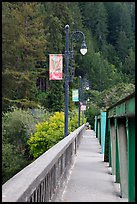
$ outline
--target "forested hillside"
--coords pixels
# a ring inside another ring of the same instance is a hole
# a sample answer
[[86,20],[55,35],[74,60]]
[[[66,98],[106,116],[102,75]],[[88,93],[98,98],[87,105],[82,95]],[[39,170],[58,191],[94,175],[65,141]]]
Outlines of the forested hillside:
[[82,56],[79,51],[81,42],[80,38],[74,45],[74,60],[75,76],[73,84],[71,84],[70,89],[78,86],[77,76],[81,76],[88,81],[90,87],[89,96],[93,90],[100,93],[113,87],[120,83],[128,84],[133,89],[135,81],[135,2],[47,2],[3,2],[2,5],[2,91],[3,111],[9,110],[9,107],[14,105],[25,108],[29,107],[33,108],[43,106],[52,111],[64,110],[64,76],[62,81],[49,81],[49,53],[61,54],[65,53],[65,25],[69,23],[70,29],[70,34],[74,31],[79,30],[85,34],[88,51],[86,55]]
[[72,89],[80,89],[80,100],[87,103],[87,109],[85,112],[85,118],[81,117],[80,125],[88,120],[93,130],[94,124],[94,116],[114,103],[134,91],[135,87],[135,2],[31,2],[2,2],[2,183],[6,182],[11,177],[58,142],[64,137],[64,96],[65,88],[64,83],[65,55],[63,55],[63,80],[49,80],[49,54],[65,54],[66,35],[65,30],[65,25],[69,23],[69,37],[73,31],[79,30],[84,33],[88,52],[83,57],[79,52],[82,42],[82,38],[73,39],[74,56],[73,65],[75,75],[73,82],[69,84],[69,119],[68,124],[69,133],[75,130],[78,126],[78,102],[72,102]]

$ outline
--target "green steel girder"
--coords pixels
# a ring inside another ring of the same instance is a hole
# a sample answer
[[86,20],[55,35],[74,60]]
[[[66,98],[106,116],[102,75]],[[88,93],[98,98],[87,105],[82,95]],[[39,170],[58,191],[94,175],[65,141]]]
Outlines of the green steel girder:
[[[128,162],[128,166],[124,168],[128,168],[128,201],[130,202],[134,202],[135,200],[135,93],[130,94],[130,95],[119,101],[107,109],[107,121],[106,126],[107,124],[106,136],[105,153],[106,151],[105,159],[108,158],[107,155],[108,151],[109,153],[109,166],[112,166],[111,155],[111,150],[110,139],[111,141],[110,132],[110,128],[109,126],[110,120],[114,119],[115,123],[116,137],[116,145],[115,149],[116,161],[115,166],[116,164],[116,182],[120,183],[120,176],[121,178],[120,171],[120,165],[119,154],[117,132],[118,131],[117,126],[119,122],[120,121],[125,118],[126,120],[126,125],[127,139],[127,143],[128,149],[127,147]],[[109,147],[108,144],[108,140],[109,142]]]
[[132,116],[131,117],[133,116],[134,118],[135,114],[135,93],[132,93],[132,94],[121,100],[113,105],[107,109],[108,113],[108,118],[115,117],[121,117],[130,116],[128,117]]

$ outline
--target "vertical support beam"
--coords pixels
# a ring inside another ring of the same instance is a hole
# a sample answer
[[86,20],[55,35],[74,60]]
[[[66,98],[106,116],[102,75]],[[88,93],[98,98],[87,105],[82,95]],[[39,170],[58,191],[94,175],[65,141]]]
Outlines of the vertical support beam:
[[115,158],[116,156],[116,161],[115,165],[116,169],[115,170],[116,174],[116,178],[115,182],[118,183],[120,183],[120,174],[119,163],[119,159],[118,146],[118,135],[117,137],[118,133],[117,130],[118,132],[117,125],[117,118],[115,118],[114,121],[115,126],[116,138],[116,154]]
[[121,191],[121,195],[123,198],[127,198],[128,196],[128,167],[127,158],[128,160],[127,153],[127,140],[126,127],[126,123],[125,118],[119,118],[117,119],[118,125],[117,123],[118,127],[118,143],[119,157],[120,173],[120,183]]
[[96,139],[97,138],[98,128],[98,120],[96,120],[96,133],[95,131],[96,135]]
[[127,121],[127,129],[128,145],[128,202],[135,202],[135,119],[133,118],[128,118]]
[[114,119],[112,118],[110,122],[110,130],[111,144],[111,152],[112,166],[112,174],[115,175],[115,161],[116,147],[116,136],[114,123]]
[[109,156],[109,167],[113,166],[112,165],[111,154],[111,143],[110,130],[110,117],[108,120],[108,137],[109,137],[108,141],[108,145],[109,149],[108,148]]
[[109,143],[109,167],[112,167],[112,161],[111,148],[111,138],[110,136]]
[[98,119],[97,122],[97,128],[98,132],[97,130],[97,137],[99,141],[100,133],[100,119]]
[[101,116],[100,114],[101,117],[100,121],[101,125],[100,123],[101,127],[101,146],[102,154],[104,154],[105,146],[105,140],[106,126],[106,112],[101,112]]
[[[81,109],[80,100],[79,98],[78,111],[78,127],[80,127],[80,119]],[[79,96],[80,94],[80,89],[79,91]]]
[[101,122],[99,118],[98,123],[98,137],[100,145],[101,145],[101,123],[100,125]]
[[109,160],[110,152],[109,154],[110,147],[109,142],[110,144],[110,127],[109,122],[110,124],[110,119],[108,117],[108,113],[106,113],[106,124],[105,139],[105,147],[104,158],[104,162],[110,162]]
[[96,138],[98,138],[98,117],[97,115],[96,126]]
[[97,120],[97,116],[95,116],[94,121],[94,130],[96,134],[96,126]]

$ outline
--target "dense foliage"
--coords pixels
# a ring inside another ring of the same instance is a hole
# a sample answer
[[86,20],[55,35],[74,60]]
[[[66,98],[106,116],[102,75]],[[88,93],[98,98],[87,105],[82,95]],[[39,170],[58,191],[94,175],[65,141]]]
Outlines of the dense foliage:
[[28,139],[29,139],[31,134],[35,132],[36,127],[36,123],[37,124],[46,120],[48,121],[50,115],[46,110],[42,109],[24,110],[16,108],[13,107],[12,110],[9,111],[4,114],[3,113],[2,122],[2,182],[5,182],[24,167],[30,163],[33,159],[29,152],[29,147],[27,143]]
[[18,151],[16,148],[16,147],[9,143],[2,143],[2,183],[4,183],[13,176],[27,165],[30,163],[26,160],[26,159],[23,153]]
[[[3,114],[2,121],[2,183],[6,182],[10,178],[35,159],[62,139],[64,138],[64,112],[60,112],[50,113],[46,110],[42,108],[29,110],[24,110],[13,107],[13,109]],[[70,112],[69,123],[69,133],[73,131],[77,128],[78,124],[78,111],[74,110]],[[85,118],[83,122],[86,122]]]
[[[64,75],[62,81],[49,81],[49,53],[65,53],[65,25],[70,24],[70,35],[73,31],[80,30],[85,33],[88,50],[86,56],[82,56],[77,52],[80,48],[82,39],[79,37],[76,42],[73,38],[74,56],[74,61],[73,65],[75,69],[75,76],[81,76],[87,78],[89,84],[92,90],[102,91],[112,87],[118,83],[135,83],[135,2],[48,2],[3,2],[2,5],[2,80],[3,111],[7,111],[9,106],[16,105],[19,107],[27,107],[37,108],[39,103],[40,104],[51,111],[63,111],[64,103]],[[72,86],[76,86],[74,82]],[[65,65],[65,58],[64,60],[64,67]]]
[[[64,112],[54,112],[54,114],[50,116],[48,121],[45,121],[36,125],[36,128],[35,133],[30,134],[30,137],[28,141],[27,142],[30,148],[30,153],[35,159],[38,157],[47,150],[53,146],[57,143],[62,139],[64,138]],[[76,110],[72,110],[74,111],[70,113],[69,121],[69,125],[68,130],[69,128],[69,133],[74,131],[78,126],[78,111]],[[85,117],[83,122],[86,122]],[[82,126],[82,123],[81,124]]]
[[[2,116],[2,165],[3,183],[35,158],[36,158],[63,138],[64,130],[64,120],[63,116],[64,106],[64,81],[65,57],[63,57],[63,80],[57,81],[49,81],[49,54],[53,53],[58,54],[65,54],[65,25],[69,23],[70,29],[70,37],[73,31],[80,30],[85,34],[85,38],[88,51],[86,55],[82,56],[79,51],[82,40],[79,35],[77,39],[70,39],[69,43],[73,42],[74,55],[73,64],[75,75],[73,82],[69,87],[69,133],[78,127],[78,103],[72,102],[72,88],[80,89],[80,100],[84,103],[88,100],[87,108],[85,115],[84,122],[88,121],[93,129],[94,121],[94,116],[117,101],[135,91],[135,2],[2,2]],[[85,90],[88,84],[89,90]],[[81,112],[81,121],[83,116]]]
[[39,157],[39,156],[54,145],[64,137],[64,113],[62,112],[55,112],[53,116],[50,116],[49,121],[47,121],[40,123],[36,125],[36,129],[35,133],[30,135],[30,138],[27,143],[28,143],[30,147],[31,153],[34,157],[35,158]]

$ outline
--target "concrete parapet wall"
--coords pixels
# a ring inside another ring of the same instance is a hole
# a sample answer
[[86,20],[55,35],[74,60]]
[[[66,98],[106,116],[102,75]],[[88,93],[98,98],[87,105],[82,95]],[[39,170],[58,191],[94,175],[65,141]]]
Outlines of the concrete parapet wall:
[[85,130],[85,125],[83,125],[77,129],[59,142],[43,154],[32,163],[26,167],[5,183],[2,187],[2,202],[48,202],[54,200],[56,195],[58,191],[61,186],[65,181],[66,176],[67,178],[67,173],[72,164],[74,155],[75,155],[81,139]]

